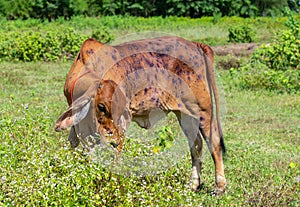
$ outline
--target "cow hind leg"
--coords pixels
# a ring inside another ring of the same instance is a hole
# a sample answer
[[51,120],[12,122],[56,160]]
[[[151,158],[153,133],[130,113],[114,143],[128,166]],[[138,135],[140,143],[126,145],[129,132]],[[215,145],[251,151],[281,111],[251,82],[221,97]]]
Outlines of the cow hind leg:
[[187,115],[181,114],[180,115],[176,114],[181,127],[188,140],[192,162],[192,172],[190,184],[192,190],[196,192],[200,190],[201,184],[201,178],[202,158],[202,146],[203,146],[201,137],[199,129],[199,121]]
[[[215,120],[213,120],[212,124],[209,123],[205,124],[201,123],[200,128],[201,133],[206,142],[212,156],[214,162],[215,168],[215,189],[213,193],[216,195],[224,193],[226,184],[226,181],[224,171],[223,160],[223,156],[222,152],[226,150],[225,149],[224,143],[222,137],[220,137],[218,128]],[[203,126],[207,126],[206,128]],[[207,127],[210,126],[212,127]]]
[[194,140],[189,137],[188,139],[189,143],[190,150],[192,161],[192,174],[190,183],[191,185],[191,189],[196,192],[201,188],[201,178],[202,160],[202,140],[199,133],[198,132],[197,138]]

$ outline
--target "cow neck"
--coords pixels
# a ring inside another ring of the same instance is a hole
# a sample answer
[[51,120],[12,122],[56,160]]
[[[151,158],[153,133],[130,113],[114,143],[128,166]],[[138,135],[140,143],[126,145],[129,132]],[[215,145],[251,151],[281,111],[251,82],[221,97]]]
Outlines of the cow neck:
[[89,73],[93,72],[90,70],[88,70],[86,71],[75,79],[72,83],[70,93],[71,100],[73,103],[73,93],[75,86],[76,82],[81,78]]

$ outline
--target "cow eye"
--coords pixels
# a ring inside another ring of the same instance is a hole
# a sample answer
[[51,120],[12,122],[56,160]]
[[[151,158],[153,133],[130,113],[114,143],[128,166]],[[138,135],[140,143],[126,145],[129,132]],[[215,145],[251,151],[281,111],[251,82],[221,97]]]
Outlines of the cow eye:
[[107,111],[105,105],[100,103],[99,105],[98,103],[98,108],[100,112],[102,112],[106,113]]

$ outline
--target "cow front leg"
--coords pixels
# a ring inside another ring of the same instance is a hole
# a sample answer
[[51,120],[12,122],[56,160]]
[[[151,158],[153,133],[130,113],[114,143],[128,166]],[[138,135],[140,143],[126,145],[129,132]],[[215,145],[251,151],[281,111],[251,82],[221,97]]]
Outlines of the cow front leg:
[[72,125],[68,139],[68,142],[69,140],[71,146],[73,149],[77,147],[78,146],[80,141],[79,140],[78,136],[75,130],[75,127],[73,126]]
[[202,157],[202,141],[199,129],[199,121],[194,118],[182,113],[183,114],[176,114],[177,117],[181,127],[188,140],[190,151],[192,162],[192,172],[190,184],[192,190],[196,192],[200,190],[201,184],[201,179]]

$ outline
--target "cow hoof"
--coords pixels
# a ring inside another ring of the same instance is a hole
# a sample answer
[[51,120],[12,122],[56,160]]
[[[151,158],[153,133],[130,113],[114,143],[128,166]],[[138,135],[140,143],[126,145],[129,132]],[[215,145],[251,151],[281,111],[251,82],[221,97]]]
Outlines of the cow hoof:
[[191,190],[195,192],[197,192],[201,189],[202,185],[201,181],[199,180],[201,179],[191,179],[190,186]]
[[220,175],[219,174],[216,178],[216,182],[214,192],[213,190],[213,195],[221,195],[225,192],[226,184],[226,180],[224,176]]
[[72,149],[76,148],[79,144],[79,140],[70,140],[70,144]]
[[212,196],[219,196],[223,194],[224,194],[225,190],[225,188],[221,188],[215,187],[214,191],[212,192],[211,193]]

